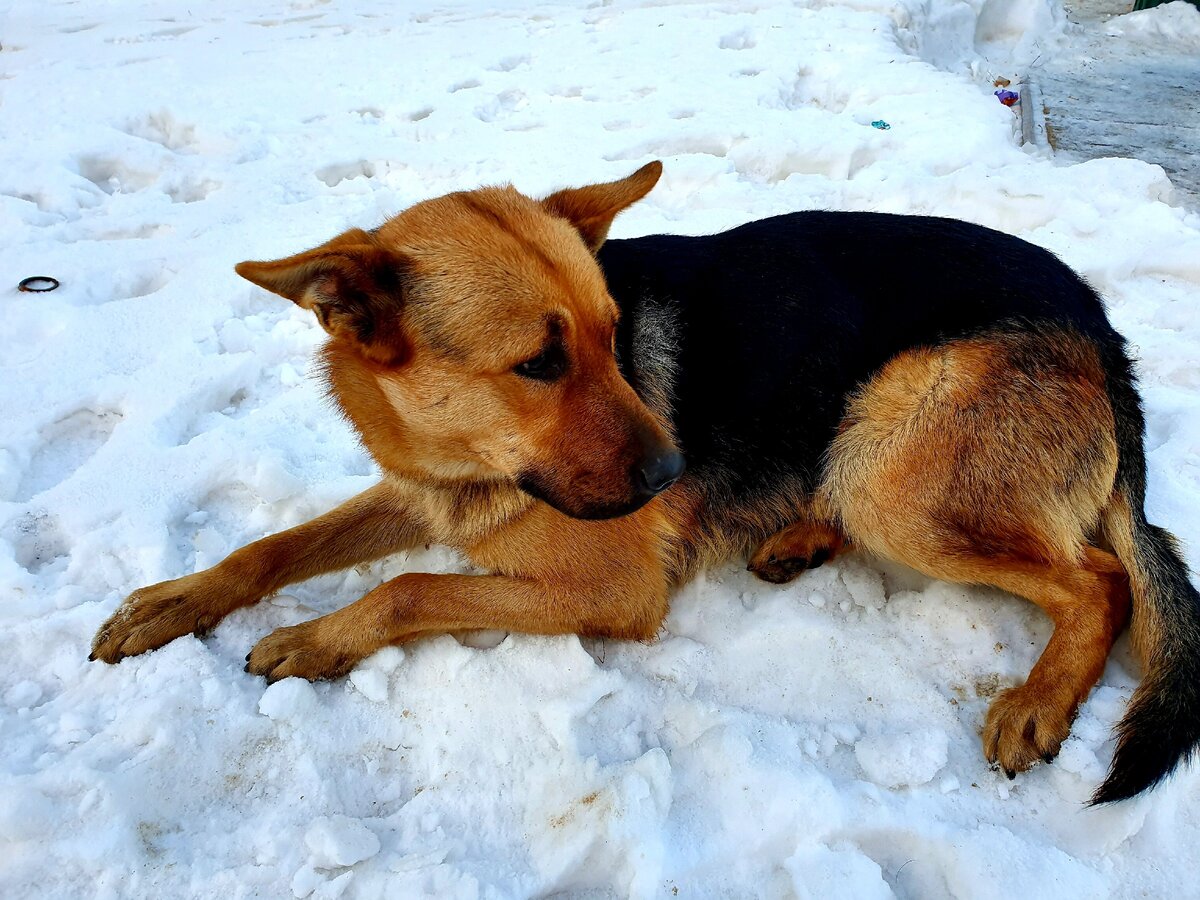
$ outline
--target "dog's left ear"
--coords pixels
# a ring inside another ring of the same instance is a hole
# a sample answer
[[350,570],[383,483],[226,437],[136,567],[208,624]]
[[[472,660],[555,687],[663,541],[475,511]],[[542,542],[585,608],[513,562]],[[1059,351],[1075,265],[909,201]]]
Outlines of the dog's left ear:
[[657,183],[664,168],[659,160],[644,166],[628,177],[613,182],[560,190],[541,201],[543,208],[552,215],[566,219],[572,223],[592,252],[598,251],[606,238],[613,220],[622,211],[646,195]]
[[365,357],[384,364],[396,364],[403,358],[405,347],[401,325],[401,312],[404,304],[406,261],[400,254],[379,246],[371,235],[360,229],[353,229],[320,246],[295,256],[273,261],[245,261],[234,267],[238,274],[257,285],[313,311],[322,327],[335,339],[350,345]]

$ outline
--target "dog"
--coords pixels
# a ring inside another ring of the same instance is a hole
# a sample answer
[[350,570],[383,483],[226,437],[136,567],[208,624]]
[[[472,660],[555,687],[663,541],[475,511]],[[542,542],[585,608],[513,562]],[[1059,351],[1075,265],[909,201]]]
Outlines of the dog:
[[309,523],[254,542],[211,569],[135,591],[98,631],[91,658],[111,663],[211,629],[226,615],[297,581],[431,542],[454,546],[490,575],[404,573],[334,613],[266,635],[248,653],[246,670],[268,678],[336,678],[383,646],[454,630],[488,629],[640,640],[653,639],[666,615],[670,591],[700,569],[741,557],[759,577],[780,584],[852,547],[947,581],[994,586],[1034,601],[1054,620],[1054,635],[1024,684],[996,696],[982,731],[985,756],[1010,776],[1055,756],[1126,623],[1147,670],[1118,729],[1113,766],[1092,801],[1124,800],[1158,783],[1195,750],[1200,733],[1200,600],[1172,537],[1145,519],[1144,420],[1130,359],[1096,292],[1051,253],[1014,237],[955,219],[811,210],[760,220],[711,237],[657,236],[605,241],[613,219],[655,186],[663,167],[655,161],[620,181],[561,190],[537,201],[509,187],[487,187],[420,202],[371,231],[353,229],[314,249],[277,261],[240,263],[239,275],[312,311],[329,336],[320,356],[328,390],[384,474],[381,483]]

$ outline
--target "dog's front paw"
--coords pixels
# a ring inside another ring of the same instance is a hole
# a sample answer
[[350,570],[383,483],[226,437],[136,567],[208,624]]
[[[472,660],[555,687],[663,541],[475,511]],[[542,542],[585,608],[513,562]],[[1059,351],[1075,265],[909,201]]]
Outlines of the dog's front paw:
[[1050,762],[1056,757],[1063,742],[1068,736],[1075,711],[1073,707],[1065,707],[1056,698],[1027,685],[1006,690],[997,696],[988,711],[982,736],[985,754],[989,762],[1002,768],[1011,780],[1019,772],[1027,770],[1038,761]]
[[230,604],[230,596],[224,585],[208,571],[139,589],[130,595],[98,631],[93,641],[90,659],[116,663],[128,656],[137,655],[162,646],[178,637],[189,634],[203,635],[212,629],[236,604]]
[[325,620],[317,619],[294,626],[279,628],[260,640],[247,656],[246,672],[266,677],[269,684],[294,675],[308,680],[333,679],[346,674],[365,654],[338,641],[334,631]]

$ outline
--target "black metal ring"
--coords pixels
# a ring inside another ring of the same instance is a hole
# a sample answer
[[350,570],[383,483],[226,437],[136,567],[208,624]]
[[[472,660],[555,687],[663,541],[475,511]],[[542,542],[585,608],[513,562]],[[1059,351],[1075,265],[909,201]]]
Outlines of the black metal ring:
[[[45,292],[52,291],[59,287],[60,283],[57,279],[47,276],[32,276],[22,280],[18,286],[18,290],[24,292]],[[45,286],[39,286],[39,283],[44,283]]]

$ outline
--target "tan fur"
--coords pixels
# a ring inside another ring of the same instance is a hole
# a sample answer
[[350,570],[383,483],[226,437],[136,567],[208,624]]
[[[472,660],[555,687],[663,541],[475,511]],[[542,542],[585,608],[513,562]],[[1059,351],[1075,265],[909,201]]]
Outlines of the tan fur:
[[1025,685],[999,696],[989,714],[983,740],[988,757],[1013,773],[1057,752],[1077,708],[1099,676],[1108,653],[1129,612],[1129,588],[1123,570],[1113,555],[1088,545],[1113,490],[1117,461],[1112,417],[1096,352],[1083,340],[1056,333],[1034,338],[1013,334],[956,342],[940,348],[912,351],[896,358],[851,401],[844,428],[833,444],[824,491],[851,539],[858,545],[943,580],[997,586],[1037,602],[1056,623],[1055,634]]
[[1138,554],[1131,526],[1133,516],[1128,497],[1118,489],[1103,512],[1103,534],[1111,543],[1116,556],[1129,564],[1128,572],[1131,577],[1131,590],[1137,599],[1131,616],[1130,631],[1131,641],[1136,652],[1148,669],[1145,677],[1150,678],[1155,674],[1148,666],[1158,656],[1158,649],[1164,645],[1164,630],[1167,626],[1157,614],[1156,605],[1145,601],[1145,587],[1151,580],[1138,564]]
[[839,555],[848,547],[848,542],[826,497],[820,494],[798,511],[795,521],[772,535],[752,554],[748,569],[764,580],[777,584],[791,581],[806,569],[814,568]]
[[93,643],[93,657],[112,662],[156,648],[180,636],[193,633],[202,634],[212,629],[224,616],[238,608],[252,604],[288,584],[373,559],[425,542],[427,532],[403,505],[403,497],[385,481],[309,523],[263,539],[242,548],[209,570],[136,590],[98,632]]
[[1049,760],[1057,754],[1079,707],[1101,674],[1114,641],[1128,623],[1131,602],[1128,577],[1115,555],[1087,546],[1079,563],[1052,565],[1038,563],[990,565],[988,560],[979,560],[970,581],[991,584],[1036,602],[1055,623],[1054,634],[1024,685],[1001,692],[989,709],[983,734],[985,756],[1009,772],[1023,771],[1040,759]]
[[[490,188],[421,202],[371,233],[355,229],[309,252],[273,263],[241,263],[239,273],[317,313],[331,338],[321,356],[331,394],[384,471],[383,483],[316,521],[251,544],[205,572],[135,591],[97,634],[92,655],[111,662],[213,627],[223,616],[290,583],[427,541],[455,545],[493,576],[404,575],[336,613],[267,637],[250,654],[248,670],[269,676],[333,677],[379,646],[438,631],[483,628],[635,638],[652,637],[666,613],[672,547],[680,543],[661,497],[622,518],[594,522],[572,518],[520,491],[513,480],[522,473],[537,472],[546,488],[577,504],[621,502],[629,490],[629,468],[641,444],[671,445],[667,430],[620,376],[612,353],[617,310],[589,253],[600,244],[613,217],[652,188],[662,169],[653,163],[623,181],[558,192],[540,204],[508,188]],[[513,366],[539,353],[555,333],[569,350],[572,375],[551,386],[514,377]]]
[[653,638],[666,614],[668,585],[661,558],[663,518],[654,502],[625,518],[599,522],[582,522],[566,517],[542,504],[521,518],[464,549],[476,564],[499,574],[483,576],[409,574],[396,577],[340,611],[293,627],[279,629],[258,643],[249,657],[249,670],[276,679],[293,675],[305,677],[335,677],[348,671],[358,660],[384,646],[432,634],[471,629],[498,629],[547,634],[575,633],[590,636],[635,639]]
[[713,507],[720,504],[719,494],[715,503],[711,491],[685,480],[664,495],[663,499],[675,533],[680,537],[669,549],[671,582],[680,585],[702,570],[721,565],[732,559],[744,559],[759,552],[772,537],[795,524],[801,527],[811,520],[813,508],[822,509],[831,529],[838,525],[830,519],[827,502],[805,490],[798,480],[779,485],[773,496],[762,499],[753,505],[732,510],[723,509],[715,516]]
[[[1045,560],[1078,558],[1112,492],[1117,462],[1113,419],[1104,388],[1104,376],[1092,348],[1081,339],[1058,335],[1041,339],[1004,335],[990,338],[958,341],[940,348],[911,351],[895,358],[849,405],[844,427],[831,449],[826,492],[856,541],[879,555],[940,559],[948,549],[962,548],[968,552],[996,551]],[[1021,358],[1030,353],[1044,354],[1046,361]],[[907,542],[910,533],[920,542],[915,548]]]

